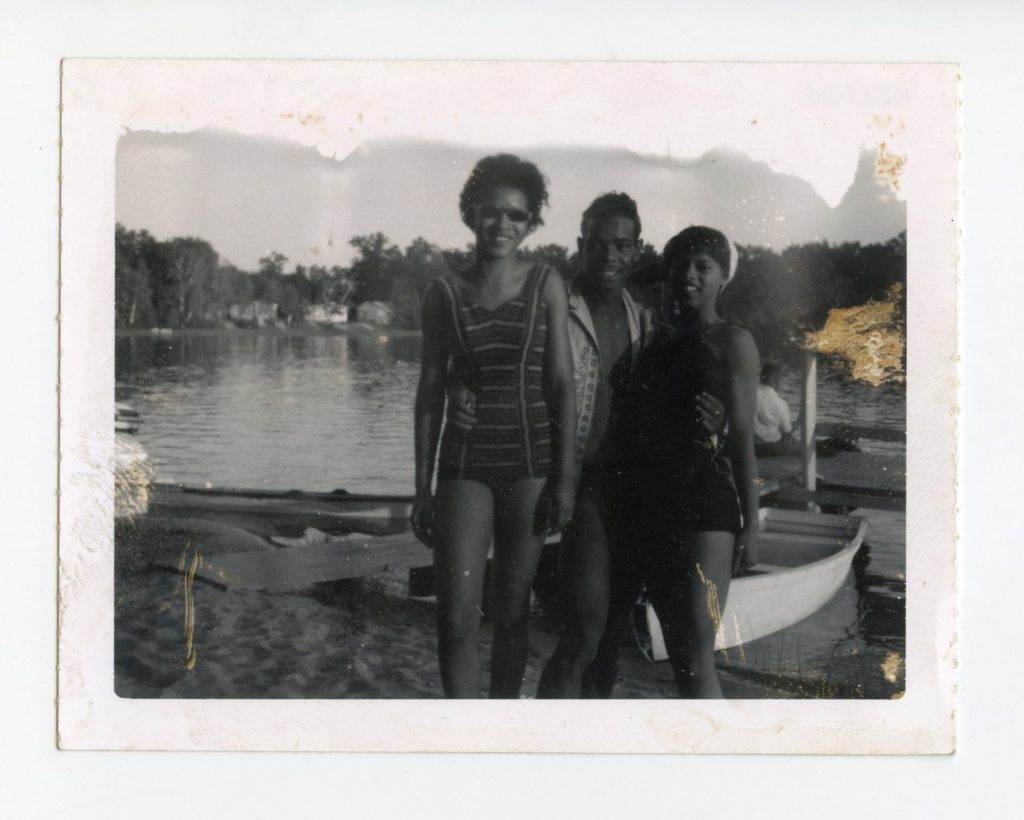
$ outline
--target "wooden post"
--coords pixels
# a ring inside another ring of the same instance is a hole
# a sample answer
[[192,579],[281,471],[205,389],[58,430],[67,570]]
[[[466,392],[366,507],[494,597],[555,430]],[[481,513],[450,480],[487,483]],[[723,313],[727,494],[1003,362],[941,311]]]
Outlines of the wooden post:
[[[803,361],[803,377],[801,393],[801,467],[803,488],[812,491],[816,490],[816,453],[815,444],[817,391],[816,376],[816,353],[805,349]],[[808,509],[813,509],[814,505],[810,504]]]

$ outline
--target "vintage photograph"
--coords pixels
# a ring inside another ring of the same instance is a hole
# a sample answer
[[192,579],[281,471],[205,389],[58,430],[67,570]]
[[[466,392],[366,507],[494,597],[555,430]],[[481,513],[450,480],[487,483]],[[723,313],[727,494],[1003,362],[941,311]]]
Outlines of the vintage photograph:
[[[89,221],[88,265],[100,311],[79,314],[111,361],[70,388],[95,401],[95,412],[63,440],[73,458],[84,429],[109,413],[89,452],[112,453],[113,474],[89,523],[107,542],[98,567],[62,542],[62,578],[91,566],[109,597],[105,679],[119,710],[164,701],[578,700],[599,715],[615,701],[753,701],[765,720],[780,701],[896,704],[918,695],[942,698],[953,657],[932,645],[953,633],[952,579],[914,597],[912,453],[928,449],[941,465],[953,454],[952,428],[909,413],[915,389],[933,411],[954,374],[939,336],[955,336],[955,325],[916,333],[924,313],[953,319],[955,255],[955,72],[940,67],[746,66],[485,63],[205,64],[80,62],[65,73],[66,103],[85,112],[80,147],[71,117],[71,175],[91,144],[104,154],[93,174],[109,174],[102,213]],[[946,538],[917,560],[952,560],[952,483],[915,502]],[[939,124],[945,165],[913,151]],[[913,194],[915,163],[949,200]],[[908,638],[908,610],[926,625],[925,650]]]

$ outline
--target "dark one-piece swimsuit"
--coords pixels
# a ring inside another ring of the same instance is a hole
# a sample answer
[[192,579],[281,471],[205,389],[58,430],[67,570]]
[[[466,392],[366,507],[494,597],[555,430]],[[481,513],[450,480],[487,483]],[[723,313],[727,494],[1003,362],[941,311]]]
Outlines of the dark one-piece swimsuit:
[[727,386],[723,365],[704,335],[722,332],[723,324],[698,333],[675,332],[642,353],[630,384],[616,394],[630,405],[622,410],[623,429],[632,467],[632,492],[636,493],[636,515],[644,540],[671,543],[694,532],[713,531],[739,532],[741,528],[740,506],[731,467],[722,450],[722,436],[713,437],[705,431],[696,415],[695,398],[703,390],[724,401]]
[[491,310],[463,299],[450,276],[436,280],[447,308],[446,337],[456,376],[476,394],[476,425],[468,432],[448,423],[444,429],[439,456],[438,480],[473,479],[494,487],[527,478],[548,477],[552,468],[551,423],[543,386],[544,358],[547,326],[542,294],[550,268],[539,264],[530,270],[520,294]]

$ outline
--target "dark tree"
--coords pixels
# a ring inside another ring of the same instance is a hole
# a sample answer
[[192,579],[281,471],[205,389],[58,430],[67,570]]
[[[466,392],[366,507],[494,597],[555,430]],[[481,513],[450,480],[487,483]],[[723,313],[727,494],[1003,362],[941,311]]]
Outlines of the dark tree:
[[350,275],[354,288],[353,298],[356,304],[368,301],[386,301],[390,295],[394,278],[398,274],[402,253],[399,248],[388,241],[382,233],[378,232],[370,235],[353,237],[349,244],[357,250],[359,255],[350,267]]
[[207,306],[206,315],[207,319],[225,320],[232,304],[246,304],[252,302],[254,298],[254,286],[252,274],[242,271],[230,264],[220,265],[211,279],[207,293]]
[[169,267],[175,295],[179,326],[188,326],[193,320],[202,318],[205,308],[205,296],[211,279],[218,267],[218,255],[209,243],[200,239],[188,237],[173,239],[166,243],[169,253]]
[[278,315],[284,318],[289,327],[295,322],[302,319],[305,314],[305,308],[309,303],[303,297],[296,283],[297,276],[286,277],[281,287],[278,309]]
[[415,239],[404,251],[401,259],[396,268],[389,300],[395,312],[393,322],[396,326],[408,329],[419,329],[421,325],[422,299],[427,287],[432,280],[449,273],[446,257],[439,248],[420,237]]
[[[285,274],[286,257],[275,251],[260,259],[258,271],[249,273],[228,264],[218,265],[218,255],[205,240],[185,237],[159,242],[145,231],[131,231],[118,224],[115,228],[115,314],[117,327],[161,326],[178,327],[225,320],[231,307],[259,301],[277,304],[278,315],[291,324],[302,319],[311,304],[337,307],[371,301],[390,302],[398,327],[419,328],[423,292],[434,278],[467,269],[474,263],[474,247],[441,249],[420,236],[402,250],[380,233],[354,237],[349,244],[358,252],[351,268],[298,265],[292,274]],[[789,247],[780,253],[761,247],[739,246],[737,273],[722,295],[719,307],[727,319],[748,328],[754,335],[763,356],[799,344],[808,331],[820,329],[832,310],[897,296],[904,320],[906,307],[906,233],[885,242],[865,245],[855,241],[834,245],[821,242]],[[644,243],[631,278],[630,290],[664,322],[675,323],[679,314],[656,249]],[[559,245],[549,244],[522,250],[525,259],[554,266],[568,283],[578,270],[578,255]]]
[[563,246],[555,244],[547,244],[540,246],[522,249],[520,253],[522,257],[534,263],[551,265],[560,274],[565,281],[571,281],[576,269],[570,263],[569,251]]
[[118,223],[115,227],[115,326],[120,327],[145,326],[153,321],[153,308],[149,269],[146,260],[147,256],[151,256],[156,242],[146,231],[129,231]]
[[462,249],[448,249],[441,251],[448,273],[457,273],[467,269],[474,263],[475,257],[475,250],[473,244],[469,244]]

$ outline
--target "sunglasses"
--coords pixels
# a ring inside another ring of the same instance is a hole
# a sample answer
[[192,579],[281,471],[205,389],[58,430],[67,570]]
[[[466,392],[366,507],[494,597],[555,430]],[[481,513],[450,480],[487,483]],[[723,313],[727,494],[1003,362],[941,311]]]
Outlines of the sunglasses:
[[499,219],[503,214],[510,222],[517,223],[523,223],[528,221],[531,216],[531,212],[517,208],[504,208],[496,206],[485,206],[478,207],[477,213],[479,217],[487,219]]

